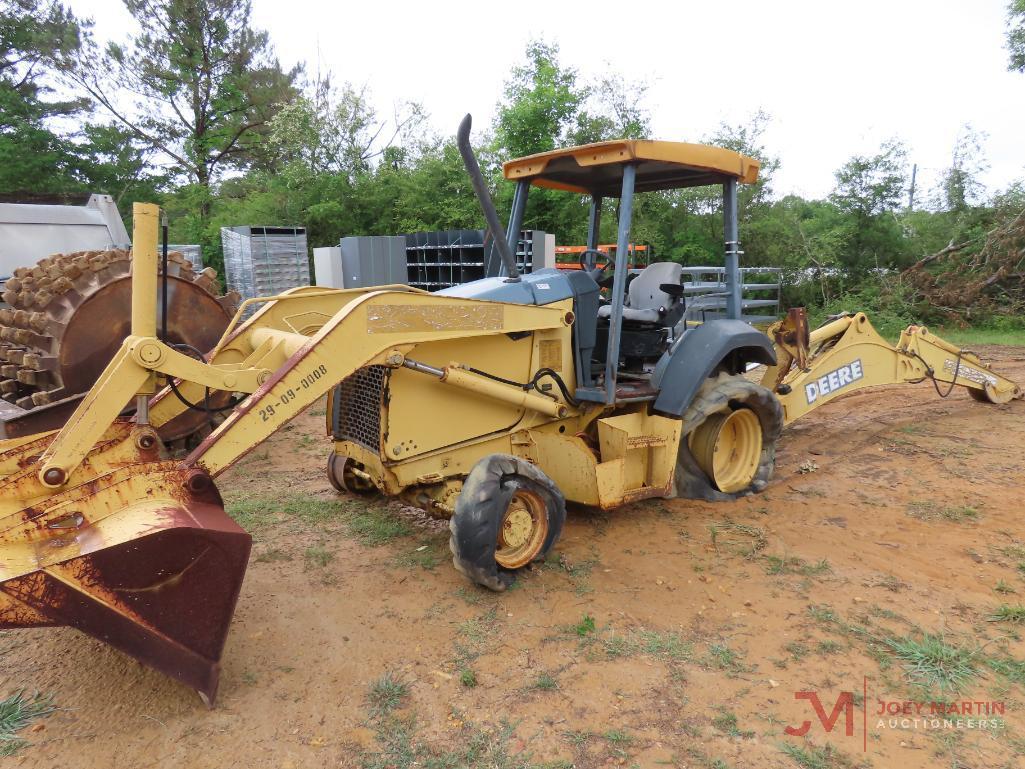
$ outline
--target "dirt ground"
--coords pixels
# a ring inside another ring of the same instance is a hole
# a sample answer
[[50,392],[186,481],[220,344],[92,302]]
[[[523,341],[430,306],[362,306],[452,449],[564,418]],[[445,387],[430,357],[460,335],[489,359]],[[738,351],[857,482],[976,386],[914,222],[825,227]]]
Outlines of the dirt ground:
[[[231,509],[255,534],[253,557],[226,647],[218,703],[209,711],[194,693],[81,633],[66,628],[0,632],[0,694],[25,687],[51,694],[58,710],[23,734],[32,743],[4,763],[24,767],[423,767],[806,767],[1025,767],[1025,539],[1021,505],[1025,457],[1025,401],[995,407],[974,402],[960,389],[944,400],[927,383],[854,393],[785,430],[774,479],[765,493],[727,504],[651,500],[609,514],[573,509],[555,554],[502,595],[466,583],[448,562],[446,525],[394,504],[368,503],[336,495],[324,479],[323,409],[306,414],[218,481]],[[1025,347],[982,351],[1003,373],[1025,382]],[[826,721],[844,691],[852,693],[850,736],[844,699],[828,734],[804,692],[816,692]],[[935,701],[959,711],[924,724],[911,722],[918,705],[928,715]],[[910,710],[903,723],[878,714],[880,703]],[[785,730],[811,722],[805,737],[787,736]]]

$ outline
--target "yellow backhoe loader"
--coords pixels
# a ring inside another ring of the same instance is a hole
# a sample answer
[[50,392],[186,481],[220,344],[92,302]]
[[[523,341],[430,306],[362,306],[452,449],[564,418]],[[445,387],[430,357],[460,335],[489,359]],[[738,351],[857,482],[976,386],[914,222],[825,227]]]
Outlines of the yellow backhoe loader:
[[[504,175],[518,183],[507,238],[520,231],[529,188],[539,185],[592,196],[588,270],[520,273],[469,146],[469,115],[457,135],[468,171],[505,265],[505,274],[431,294],[402,285],[348,291],[308,287],[244,302],[216,348],[202,360],[157,337],[157,207],[139,204],[135,208],[131,334],[61,431],[0,441],[0,628],[69,624],[188,684],[211,703],[217,688],[220,656],[249,556],[250,537],[227,516],[213,479],[310,405],[329,393],[328,431],[333,437],[328,477],[340,489],[398,496],[450,521],[453,563],[473,581],[500,591],[525,567],[552,550],[563,527],[566,500],[608,508],[649,497],[731,498],[764,488],[773,470],[775,445],[785,422],[861,383],[943,377],[998,402],[1019,393],[1016,386],[962,354],[949,372],[942,352],[934,355],[925,334],[909,331],[904,348],[871,357],[874,338],[860,315],[809,334],[798,313],[774,330],[776,341],[735,318],[679,329],[684,293],[676,264],[651,264],[626,285],[631,212],[635,192],[721,183],[727,212],[727,262],[737,266],[736,185],[756,179],[758,161],[721,148],[667,142],[617,141],[560,150],[506,163]],[[160,431],[185,410],[226,411],[225,420],[183,460],[168,459]],[[613,273],[594,267],[602,196],[619,198],[618,245]],[[765,387],[743,376],[753,363],[768,366]],[[138,405],[131,421],[117,416],[133,397]],[[238,321],[253,303],[261,305],[247,322]]]

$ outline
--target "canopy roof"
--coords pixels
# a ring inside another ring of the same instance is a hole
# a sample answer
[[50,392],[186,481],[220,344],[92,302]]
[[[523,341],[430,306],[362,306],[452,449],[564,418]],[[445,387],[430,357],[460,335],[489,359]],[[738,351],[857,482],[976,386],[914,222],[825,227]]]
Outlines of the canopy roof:
[[624,165],[636,162],[635,190],[639,192],[717,184],[734,177],[741,183],[752,183],[756,180],[760,164],[758,160],[727,149],[705,145],[678,142],[635,140],[615,140],[544,152],[506,162],[503,167],[505,178],[512,180],[530,179],[532,184],[537,186],[605,197],[620,196]]

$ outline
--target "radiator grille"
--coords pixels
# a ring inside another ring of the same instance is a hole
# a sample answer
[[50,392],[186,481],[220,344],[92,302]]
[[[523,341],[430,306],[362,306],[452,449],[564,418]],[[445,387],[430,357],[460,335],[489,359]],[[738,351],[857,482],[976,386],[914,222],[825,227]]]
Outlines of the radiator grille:
[[382,399],[389,369],[385,366],[378,365],[361,368],[345,379],[337,386],[334,412],[334,436],[336,440],[344,440],[353,442],[375,451],[380,451],[380,442]]

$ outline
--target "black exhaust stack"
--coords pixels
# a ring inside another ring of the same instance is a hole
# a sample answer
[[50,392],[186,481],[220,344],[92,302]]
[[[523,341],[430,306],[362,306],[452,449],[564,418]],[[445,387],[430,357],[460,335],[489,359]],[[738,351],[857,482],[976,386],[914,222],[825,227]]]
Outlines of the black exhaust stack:
[[504,228],[500,222],[494,205],[488,191],[480,168],[470,144],[470,135],[472,116],[468,113],[460,123],[457,133],[457,145],[484,216],[487,225],[495,240],[495,245],[506,268],[508,282],[517,282],[521,280],[515,258],[509,245]]

